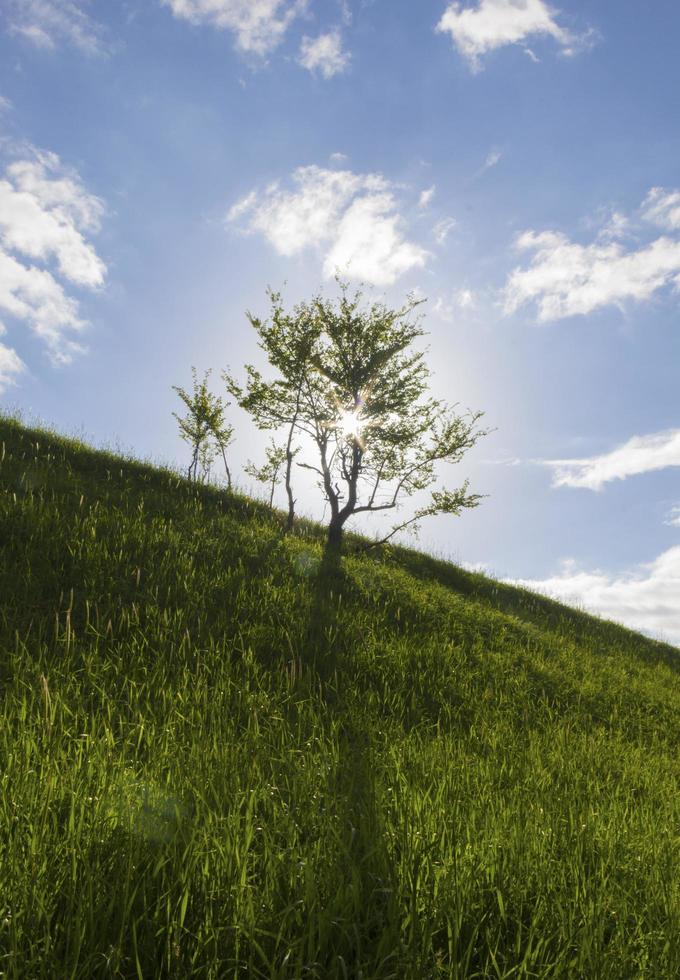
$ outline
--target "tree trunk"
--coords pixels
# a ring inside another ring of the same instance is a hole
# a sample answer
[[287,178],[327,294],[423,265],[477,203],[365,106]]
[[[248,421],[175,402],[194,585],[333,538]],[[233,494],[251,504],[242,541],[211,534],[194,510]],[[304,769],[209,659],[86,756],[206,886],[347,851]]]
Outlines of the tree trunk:
[[192,458],[188,471],[188,477],[190,482],[197,482],[197,472],[199,448],[200,448],[198,444],[194,446]]
[[285,487],[288,500],[288,512],[285,530],[287,534],[293,530],[295,514],[295,500],[293,496],[291,477],[292,466],[294,455],[292,448],[292,443],[295,426],[295,419],[290,427],[286,450]]
[[225,468],[227,479],[227,488],[231,491],[231,475],[229,467],[227,463],[226,455],[224,446],[220,441],[219,444]]
[[286,524],[286,532],[292,531],[294,525],[295,511],[295,500],[293,496],[292,488],[290,480],[290,469],[288,468],[286,472],[286,490],[288,498],[288,512]]
[[327,538],[326,547],[329,552],[335,552],[340,553],[343,539],[343,523],[335,517],[329,524]]

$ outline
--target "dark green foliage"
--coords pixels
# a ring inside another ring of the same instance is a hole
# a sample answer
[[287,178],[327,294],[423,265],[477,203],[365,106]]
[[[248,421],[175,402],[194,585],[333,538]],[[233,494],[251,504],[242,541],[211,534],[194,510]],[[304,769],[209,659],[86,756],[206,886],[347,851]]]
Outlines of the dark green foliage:
[[0,419],[0,974],[11,980],[118,978],[410,978],[668,978],[680,975],[680,650],[409,550],[341,560],[323,553],[323,529],[301,523],[298,535],[281,537],[281,520],[263,505]]

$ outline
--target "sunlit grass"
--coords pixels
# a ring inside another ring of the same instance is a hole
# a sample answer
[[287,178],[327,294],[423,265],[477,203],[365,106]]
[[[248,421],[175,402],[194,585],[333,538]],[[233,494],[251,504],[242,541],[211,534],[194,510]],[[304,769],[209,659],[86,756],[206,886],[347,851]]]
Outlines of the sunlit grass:
[[40,432],[0,419],[0,975],[9,978],[414,978],[670,978],[680,975],[679,651],[550,602],[412,552],[346,559],[341,573],[324,568],[319,533],[309,524],[290,540],[280,537],[280,522],[261,505]]

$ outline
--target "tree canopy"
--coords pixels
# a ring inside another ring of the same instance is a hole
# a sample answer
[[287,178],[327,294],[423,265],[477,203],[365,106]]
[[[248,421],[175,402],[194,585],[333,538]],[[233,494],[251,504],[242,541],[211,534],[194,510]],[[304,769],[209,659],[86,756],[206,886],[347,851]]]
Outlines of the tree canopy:
[[458,489],[437,488],[439,463],[457,463],[486,431],[477,426],[483,412],[457,413],[456,408],[429,394],[430,373],[424,352],[413,345],[425,333],[415,312],[421,301],[410,297],[401,308],[391,309],[379,302],[364,303],[361,291],[350,293],[347,283],[339,282],[340,294],[336,302],[319,295],[286,313],[279,294],[270,292],[271,314],[269,321],[248,315],[262,349],[276,374],[270,381],[251,365],[246,365],[246,383],[242,386],[229,374],[224,374],[230,392],[261,429],[287,429],[287,487],[292,500],[291,469],[295,449],[305,442],[313,448],[297,465],[313,472],[329,507],[328,548],[340,549],[346,522],[356,514],[398,511],[406,498],[429,490],[429,497],[408,516],[397,520],[381,542],[406,528],[416,529],[423,517],[444,513],[455,514],[478,505],[481,496],[470,493],[467,480]]

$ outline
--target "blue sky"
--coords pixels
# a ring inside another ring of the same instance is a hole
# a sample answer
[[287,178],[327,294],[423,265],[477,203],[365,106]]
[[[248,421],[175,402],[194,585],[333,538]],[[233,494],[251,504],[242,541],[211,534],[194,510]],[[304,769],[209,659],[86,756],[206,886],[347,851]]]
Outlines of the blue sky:
[[[0,20],[0,405],[145,457],[184,463],[185,452],[174,427],[172,384],[189,385],[191,365],[219,372],[258,358],[245,310],[267,314],[266,286],[281,288],[290,304],[332,286],[336,268],[397,306],[411,290],[424,297],[435,393],[466,408],[483,409],[493,432],[444,478],[451,486],[468,476],[475,491],[489,495],[480,508],[458,519],[436,518],[422,528],[420,546],[581,604],[680,644],[680,169],[680,6],[673,0],[545,4],[544,0],[164,0],[3,0]],[[234,409],[237,438],[231,456],[242,487],[247,458],[259,462],[265,439]],[[302,482],[299,493],[306,513],[321,516],[318,494]]]

